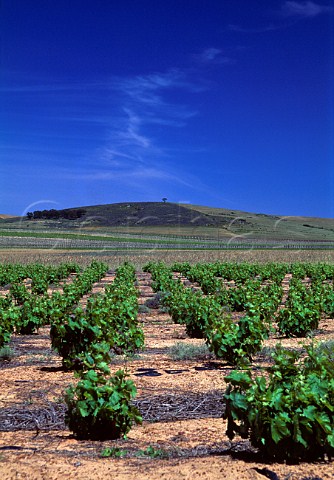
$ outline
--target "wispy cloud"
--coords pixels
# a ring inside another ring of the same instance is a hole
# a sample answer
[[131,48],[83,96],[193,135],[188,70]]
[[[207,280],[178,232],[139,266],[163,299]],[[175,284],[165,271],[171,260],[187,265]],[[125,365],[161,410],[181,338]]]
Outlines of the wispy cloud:
[[284,3],[282,7],[282,13],[284,16],[306,18],[315,17],[321,14],[332,13],[334,10],[333,6],[324,5],[316,3],[310,0],[302,2],[295,1],[289,0]]
[[234,24],[229,24],[227,28],[231,31],[243,33],[263,33],[272,31],[284,28],[282,25],[276,25],[272,23],[267,25],[259,27],[253,27],[255,28],[249,27],[244,27],[240,25]]
[[311,0],[304,1],[286,0],[281,6],[280,10],[273,11],[271,12],[273,19],[270,23],[257,27],[247,27],[237,24],[229,24],[227,28],[231,31],[243,33],[262,33],[285,29],[294,25],[304,19],[317,17],[322,14],[330,14],[334,12],[334,7],[329,5],[325,5],[314,2]]
[[[189,174],[182,171],[182,166],[175,161],[175,151],[171,152],[170,143],[166,141],[167,129],[184,128],[193,116],[197,115],[197,111],[189,107],[186,102],[180,101],[181,93],[191,94],[202,90],[204,86],[189,80],[186,73],[177,70],[130,77],[114,77],[109,80],[107,100],[103,111],[93,112],[86,117],[85,121],[109,119],[105,124],[105,137],[103,142],[83,157],[80,168],[62,166],[56,174],[64,180],[101,183],[117,182],[117,188],[132,189],[145,195],[153,188],[167,184],[173,189],[175,185],[192,189],[197,180],[193,178],[189,181]],[[81,120],[79,116],[70,116],[74,121]],[[110,108],[110,117],[106,111]]]
[[93,169],[81,170],[77,172],[70,170],[63,169],[57,173],[61,178],[66,180],[85,181],[91,182],[94,181],[106,181],[115,180],[120,181],[124,184],[128,185],[137,184],[142,186],[144,190],[147,189],[148,182],[156,181],[160,181],[173,183],[177,183],[184,186],[191,187],[191,184],[176,174],[174,174],[167,170],[157,167],[138,166],[132,169],[126,168],[125,169],[123,164],[122,168],[118,168],[105,170],[101,169]]
[[198,54],[193,55],[193,57],[197,62],[205,64],[226,64],[234,62],[231,58],[225,55],[222,49],[214,47],[210,47],[210,48],[205,49],[201,52]]
[[196,92],[202,89],[198,84],[188,81],[184,73],[177,70],[172,70],[165,73],[156,73],[143,76],[137,76],[129,78],[113,79],[112,84],[112,88],[119,92],[122,96],[126,104],[140,109],[140,111],[148,115],[148,121],[152,115],[157,116],[160,112],[166,117],[183,118],[187,119],[197,113],[191,110],[184,105],[167,102],[164,98],[165,92],[172,92],[180,89],[185,91]]
[[138,115],[127,108],[124,108],[124,111],[127,117],[126,127],[124,130],[120,130],[113,133],[114,139],[118,140],[118,143],[124,147],[137,147],[147,149],[152,146],[152,142],[150,138],[140,133],[140,129],[142,122],[141,118]]
[[[42,120],[47,130],[42,130],[37,139],[42,146],[47,143],[40,136],[46,131],[50,139],[50,151],[41,152],[43,160],[48,165],[38,171],[44,180],[49,177],[62,179],[64,181],[81,181],[97,185],[109,183],[116,183],[118,189],[141,191],[143,196],[154,188],[168,184],[172,190],[176,185],[192,190],[201,185],[199,179],[185,171],[177,160],[180,156],[177,145],[173,145],[170,140],[174,135],[175,129],[183,129],[198,112],[193,106],[192,96],[209,87],[197,77],[194,81],[194,67],[191,73],[175,69],[147,74],[124,77],[113,77],[99,81],[76,83],[49,82],[42,78],[34,82],[18,78],[16,83],[2,89],[10,94],[16,94],[16,113],[23,118],[28,108],[38,126]],[[215,62],[222,60],[222,51],[216,47],[202,51],[202,61]],[[56,139],[53,135],[64,135],[66,146],[62,152],[56,149]],[[38,160],[37,153],[29,142],[27,149],[35,164]],[[69,136],[79,131],[84,140],[79,144]],[[21,137],[19,144],[24,148],[25,140],[32,129],[28,129]],[[7,152],[7,158],[16,155],[18,146]],[[71,147],[77,149],[76,161],[72,162]]]
[[105,82],[93,82],[81,83],[77,82],[71,83],[53,83],[43,82],[43,78],[40,79],[36,78],[34,83],[27,82],[7,85],[1,85],[0,92],[5,93],[25,93],[38,94],[47,93],[45,94],[57,93],[59,92],[63,94],[67,92],[83,92],[100,90],[104,90],[109,88],[109,83]]
[[155,127],[167,126],[179,128],[185,126],[190,118],[197,114],[195,110],[180,102],[174,102],[166,99],[166,94],[171,97],[179,90],[190,92],[195,92],[198,88],[195,83],[189,81],[184,73],[176,70],[172,70],[164,73],[156,73],[124,78],[112,78],[110,84],[110,89],[119,98],[118,115],[109,129],[104,148],[99,148],[96,152],[96,160],[106,166],[111,162],[115,168],[118,162],[120,170],[125,164],[131,177],[135,171],[138,177],[138,165],[145,166],[150,176],[153,172],[164,171],[159,166],[169,155],[163,144],[163,140],[156,134]]
[[180,85],[181,74],[175,71],[171,71],[164,74],[151,74],[144,76],[137,76],[126,78],[117,78],[113,79],[113,87],[129,99],[132,99],[139,103],[151,106],[159,105],[163,102],[160,91],[173,88]]

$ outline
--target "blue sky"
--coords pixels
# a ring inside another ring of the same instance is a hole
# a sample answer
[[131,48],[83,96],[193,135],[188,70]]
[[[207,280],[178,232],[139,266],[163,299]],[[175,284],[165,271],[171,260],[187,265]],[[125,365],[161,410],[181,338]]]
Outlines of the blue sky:
[[233,0],[3,0],[0,11],[1,51],[0,95],[0,213],[23,214],[27,211],[45,208],[61,208],[128,201],[160,201],[163,196],[174,202],[184,202],[272,214],[334,217],[334,1]]

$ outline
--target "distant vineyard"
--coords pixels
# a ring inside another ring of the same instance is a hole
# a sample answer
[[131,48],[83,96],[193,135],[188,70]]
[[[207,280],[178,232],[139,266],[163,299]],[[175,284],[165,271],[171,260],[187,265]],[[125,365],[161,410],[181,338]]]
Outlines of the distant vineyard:
[[12,233],[7,231],[5,232],[0,232],[0,249],[13,248],[69,249],[90,249],[94,250],[123,249],[146,250],[150,249],[197,250],[248,250],[252,249],[257,250],[265,249],[274,250],[282,249],[287,250],[314,250],[318,249],[329,250],[334,249],[334,243],[330,242],[304,241],[300,242],[291,240],[279,241],[250,240],[236,239],[220,241],[201,239],[181,239],[173,238],[169,239],[156,237],[150,238],[138,235],[134,238],[103,237],[84,235],[66,234],[52,234],[42,233],[34,234],[30,232],[22,232]]

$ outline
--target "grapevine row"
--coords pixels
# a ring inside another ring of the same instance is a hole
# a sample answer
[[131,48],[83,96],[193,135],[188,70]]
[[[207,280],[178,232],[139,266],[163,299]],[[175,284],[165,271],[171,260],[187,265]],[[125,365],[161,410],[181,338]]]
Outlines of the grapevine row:
[[[256,266],[252,265],[212,264],[201,265],[175,264],[170,268],[163,264],[150,263],[144,268],[152,274],[152,288],[164,291],[163,301],[175,322],[185,323],[188,334],[203,337],[215,355],[238,367],[224,378],[228,385],[224,395],[226,407],[224,417],[227,421],[227,434],[231,441],[237,435],[250,440],[251,444],[272,461],[313,461],[327,457],[330,461],[334,455],[334,364],[333,345],[324,343],[304,345],[304,352],[286,349],[278,343],[272,355],[273,364],[266,368],[268,375],[255,376],[249,363],[253,354],[260,350],[275,321],[280,335],[303,337],[317,327],[322,315],[333,318],[334,310],[334,292],[333,287],[334,267],[330,265],[304,265],[300,264]],[[179,273],[201,286],[201,290],[186,287],[179,278],[173,277],[173,271]],[[281,308],[283,294],[282,281],[289,274],[291,278],[285,305]],[[230,310],[242,311],[244,316],[233,321]]]

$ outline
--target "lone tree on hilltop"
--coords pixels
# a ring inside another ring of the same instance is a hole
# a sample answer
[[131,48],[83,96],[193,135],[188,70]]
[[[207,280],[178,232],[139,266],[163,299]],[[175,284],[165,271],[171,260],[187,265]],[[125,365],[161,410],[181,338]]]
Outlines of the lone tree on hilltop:
[[165,197],[163,198],[162,199],[163,203],[166,203],[167,202],[167,198]]

